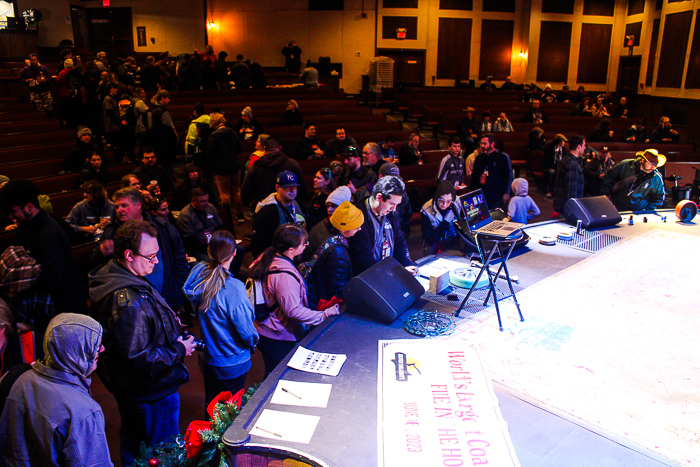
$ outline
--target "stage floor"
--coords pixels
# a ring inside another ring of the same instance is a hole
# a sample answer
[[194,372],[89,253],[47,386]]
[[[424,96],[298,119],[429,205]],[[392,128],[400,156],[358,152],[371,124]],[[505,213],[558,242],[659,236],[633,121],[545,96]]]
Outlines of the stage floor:
[[525,322],[518,321],[516,308],[506,300],[501,308],[504,332],[499,331],[494,309],[483,310],[461,322],[458,333],[448,338],[480,343],[483,357],[495,383],[505,388],[499,392],[504,418],[509,421],[512,440],[523,466],[566,465],[589,465],[594,452],[611,450],[604,465],[698,465],[700,461],[700,397],[696,388],[700,362],[693,342],[700,328],[693,283],[698,277],[692,273],[700,253],[697,226],[672,222],[663,223],[658,216],[648,216],[648,224],[638,215],[634,226],[625,224],[603,231],[617,242],[593,255],[589,245],[548,247],[536,243],[540,236],[568,229],[560,222],[529,226],[530,246],[508,262],[512,274],[517,274],[526,290],[518,294]]

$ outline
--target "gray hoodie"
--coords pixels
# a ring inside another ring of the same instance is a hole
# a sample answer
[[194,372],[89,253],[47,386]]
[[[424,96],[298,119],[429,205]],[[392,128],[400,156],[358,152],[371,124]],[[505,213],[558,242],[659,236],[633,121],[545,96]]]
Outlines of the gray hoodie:
[[45,361],[34,363],[33,368],[19,377],[13,386],[0,420],[0,452],[4,465],[31,465],[112,466],[104,428],[104,417],[100,406],[89,395],[89,378],[101,345],[102,328],[95,320],[87,316],[69,313],[63,313],[52,319],[47,328],[44,340]]

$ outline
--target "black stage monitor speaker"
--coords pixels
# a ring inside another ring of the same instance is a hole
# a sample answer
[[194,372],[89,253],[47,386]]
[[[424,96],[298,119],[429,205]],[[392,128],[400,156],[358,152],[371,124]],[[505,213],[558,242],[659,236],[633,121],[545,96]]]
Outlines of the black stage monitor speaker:
[[604,196],[596,196],[598,197],[576,198],[572,198],[567,201],[564,206],[564,211],[568,219],[581,220],[583,228],[590,229],[595,229],[618,224],[622,219],[619,213],[609,199]]
[[346,285],[343,292],[343,297],[346,303],[346,310],[351,313],[366,317],[384,323],[391,323],[414,303],[424,292],[423,286],[402,265],[392,258],[387,258],[350,280]]

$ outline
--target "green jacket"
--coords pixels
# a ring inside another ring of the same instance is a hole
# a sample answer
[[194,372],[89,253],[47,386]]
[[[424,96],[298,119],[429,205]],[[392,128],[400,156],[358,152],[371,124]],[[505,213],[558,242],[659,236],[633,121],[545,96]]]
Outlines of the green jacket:
[[209,126],[210,122],[210,115],[202,115],[195,119],[191,122],[188,129],[188,133],[186,139],[186,154],[195,154],[199,151],[200,139],[197,130],[198,126]]

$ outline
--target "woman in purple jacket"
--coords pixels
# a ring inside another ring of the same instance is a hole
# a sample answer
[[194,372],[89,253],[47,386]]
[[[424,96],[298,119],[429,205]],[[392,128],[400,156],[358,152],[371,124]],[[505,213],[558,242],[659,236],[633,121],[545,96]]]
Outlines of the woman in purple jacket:
[[261,322],[255,321],[259,335],[258,348],[262,353],[267,377],[305,335],[309,325],[318,325],[328,317],[339,314],[337,305],[322,311],[309,309],[304,280],[292,260],[301,255],[308,244],[306,230],[291,224],[278,226],[274,233],[272,246],[264,251],[251,267],[249,278],[260,281],[263,285],[266,304],[271,311],[269,317]]

